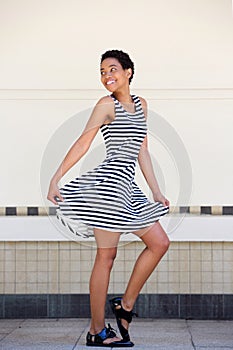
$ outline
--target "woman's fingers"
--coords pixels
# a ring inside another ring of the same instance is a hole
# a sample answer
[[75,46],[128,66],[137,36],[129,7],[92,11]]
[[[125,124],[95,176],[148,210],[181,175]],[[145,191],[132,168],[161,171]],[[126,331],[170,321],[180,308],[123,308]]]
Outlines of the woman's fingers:
[[59,201],[64,201],[63,197],[61,196],[60,192],[58,192],[55,197],[57,197],[61,200]]
[[64,201],[63,197],[59,194],[59,195],[57,194],[55,195],[49,196],[48,194],[47,199],[51,201],[53,204],[58,205],[58,204],[57,200],[59,199],[60,201]]
[[53,203],[53,204],[57,205],[58,204],[55,198],[57,197],[49,194],[48,193],[47,199]]
[[169,206],[170,206],[170,204],[169,200],[164,197],[159,200],[163,205],[164,207]]
[[160,195],[156,196],[154,196],[155,203],[156,202],[160,202],[163,206],[167,207],[165,206],[170,206],[170,204],[169,200],[165,198],[161,193]]
[[47,197],[47,199],[51,201],[53,204],[58,205],[58,204],[57,200],[59,199],[60,201],[64,201],[63,197],[61,195],[57,185],[51,183],[50,186]]

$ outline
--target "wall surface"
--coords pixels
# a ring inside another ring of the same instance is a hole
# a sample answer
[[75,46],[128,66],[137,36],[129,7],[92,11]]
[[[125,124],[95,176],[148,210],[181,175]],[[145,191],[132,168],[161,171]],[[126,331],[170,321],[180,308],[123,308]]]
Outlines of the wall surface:
[[[100,82],[99,65],[101,53],[109,49],[122,49],[130,54],[135,63],[136,72],[131,87],[131,93],[145,97],[149,106],[149,146],[158,181],[162,190],[170,200],[173,211],[165,219],[172,243],[170,249],[144,287],[135,307],[141,317],[206,318],[233,319],[233,283],[232,266],[233,260],[232,223],[233,123],[233,40],[232,2],[228,0],[132,0],[126,1],[100,0],[96,1],[66,0],[9,0],[0,2],[0,132],[1,165],[0,183],[0,318],[53,317],[90,317],[88,282],[95,254],[94,243],[68,240],[50,223],[45,224],[48,212],[54,217],[55,207],[46,198],[50,179],[68,149],[81,133],[93,107],[100,97],[107,94]],[[133,265],[144,244],[138,241],[122,241],[110,283],[109,293],[123,293]],[[87,156],[65,175],[60,183],[64,183],[98,164],[106,157],[101,135],[97,135]],[[138,168],[136,178],[144,191],[151,196]],[[206,214],[216,214],[209,217],[202,217]]]
[[[0,318],[79,317],[90,317],[89,286],[89,279],[95,254],[95,245],[70,242],[25,242],[0,242],[0,304]],[[233,277],[232,273],[233,253],[233,242],[173,242],[168,252],[164,257],[156,270],[150,277],[141,292],[134,308],[140,317],[163,318],[232,319],[233,303]],[[119,247],[117,256],[111,276],[109,295],[121,295],[124,291],[136,258],[143,248],[143,244],[139,242],[131,242]],[[106,305],[106,316],[111,317],[108,305]]]
[[[45,198],[50,177],[69,147],[79,135],[88,118],[90,111],[99,97],[107,93],[101,86],[99,78],[99,62],[101,53],[108,49],[117,48],[129,52],[135,62],[136,72],[131,91],[148,99],[149,106],[150,146],[161,187],[174,205],[231,205],[233,192],[231,184],[233,167],[232,154],[233,72],[232,67],[233,57],[231,0],[188,1],[183,0],[129,1],[62,1],[10,0],[0,3],[0,77],[1,159],[0,206],[35,206],[52,205]],[[97,136],[89,159],[67,174],[67,179],[94,165],[102,138]],[[139,183],[146,187],[140,178]]]
[[[0,294],[36,294],[51,293],[70,294],[89,293],[89,280],[97,246],[92,242],[87,243],[77,242],[22,242],[0,242],[0,274],[1,278],[0,287]],[[175,293],[184,294],[233,294],[233,276],[232,272],[233,254],[233,242],[196,242],[172,242],[170,249],[143,288],[142,292],[147,294],[154,293],[171,294]],[[144,246],[142,242],[127,242],[120,245],[114,267],[109,288],[109,293],[123,293],[136,259],[141,252]]]

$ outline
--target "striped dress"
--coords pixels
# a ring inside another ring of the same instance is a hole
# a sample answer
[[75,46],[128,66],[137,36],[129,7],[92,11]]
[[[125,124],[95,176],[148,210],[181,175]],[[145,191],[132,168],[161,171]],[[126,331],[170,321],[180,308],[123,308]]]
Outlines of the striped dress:
[[58,201],[57,217],[60,221],[72,234],[84,237],[88,237],[93,235],[93,228],[98,228],[110,231],[125,233],[132,232],[151,225],[158,220],[169,211],[169,207],[165,207],[159,202],[150,202],[135,182],[135,169],[139,151],[142,143],[147,133],[147,129],[146,122],[140,100],[136,95],[131,95],[135,105],[135,112],[131,113],[127,112],[115,97],[111,95],[115,105],[115,119],[109,124],[100,127],[106,146],[106,157],[104,161],[94,169],[71,181],[60,188],[60,192],[65,201]]

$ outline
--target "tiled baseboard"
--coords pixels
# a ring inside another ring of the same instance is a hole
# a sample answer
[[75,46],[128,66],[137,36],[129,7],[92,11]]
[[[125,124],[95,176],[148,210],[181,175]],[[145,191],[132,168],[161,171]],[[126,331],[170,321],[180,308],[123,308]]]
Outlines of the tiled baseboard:
[[[190,319],[218,319],[233,320],[233,295],[217,294],[141,294],[138,298],[134,309],[141,318],[167,318]],[[3,295],[0,295],[0,319],[21,318],[90,318],[89,294],[25,294],[17,295],[9,294]],[[107,303],[106,308],[106,317],[113,317],[110,307]],[[109,298],[116,296],[111,294]]]
[[[204,214],[205,215],[233,215],[233,206],[181,206],[177,207],[170,207],[170,214],[186,213],[200,215]],[[55,215],[57,207],[53,206],[54,207],[42,207],[32,206],[26,207],[8,206],[6,207],[0,207],[0,216],[36,216]]]

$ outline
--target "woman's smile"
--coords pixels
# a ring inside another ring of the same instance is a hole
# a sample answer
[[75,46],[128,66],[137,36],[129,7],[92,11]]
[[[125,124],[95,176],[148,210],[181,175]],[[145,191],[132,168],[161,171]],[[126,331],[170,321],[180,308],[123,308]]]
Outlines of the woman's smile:
[[115,82],[115,80],[111,78],[112,79],[107,80],[106,85],[114,84]]

